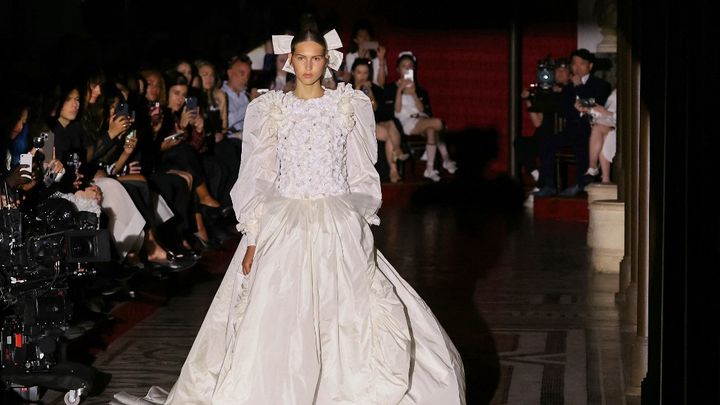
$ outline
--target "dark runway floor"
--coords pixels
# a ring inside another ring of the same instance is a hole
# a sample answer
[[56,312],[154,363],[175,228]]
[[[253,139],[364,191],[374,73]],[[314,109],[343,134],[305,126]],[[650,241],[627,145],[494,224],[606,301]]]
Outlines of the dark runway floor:
[[[583,223],[533,220],[531,211],[523,207],[523,190],[511,180],[499,180],[472,183],[427,184],[415,188],[410,203],[386,202],[381,211],[382,225],[374,229],[377,246],[434,311],[463,356],[468,388],[468,404],[625,404],[620,346],[619,310],[613,300],[618,277],[589,271],[586,241],[587,225]],[[86,399],[83,404],[104,404],[119,390],[142,395],[152,384],[170,388],[178,373],[233,251],[233,244],[205,259],[201,265],[171,281],[169,300],[143,320],[122,334],[105,349],[97,352],[93,364],[99,370],[112,376],[104,390]],[[45,404],[63,404],[57,393],[49,392],[45,397]],[[158,302],[153,297],[139,294],[136,305],[146,301],[150,307]]]

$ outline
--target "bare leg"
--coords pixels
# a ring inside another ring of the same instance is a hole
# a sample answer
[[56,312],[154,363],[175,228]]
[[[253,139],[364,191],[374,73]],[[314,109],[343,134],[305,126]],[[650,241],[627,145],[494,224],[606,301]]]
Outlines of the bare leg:
[[188,186],[188,190],[190,190],[192,186],[193,180],[193,179],[192,175],[188,172],[177,170],[168,170],[167,173],[176,175],[182,178],[187,182]]
[[220,207],[220,203],[211,195],[205,183],[201,183],[195,190],[200,200],[200,204],[212,207]]
[[389,132],[387,127],[383,125],[379,124],[376,127],[376,138],[380,141],[385,141],[385,154],[386,158],[390,171],[389,175],[391,183],[396,183],[400,181],[400,177],[395,159],[394,150],[394,146]]
[[601,153],[605,138],[609,133],[611,129],[610,127],[603,125],[597,124],[592,126],[592,128],[589,143],[589,169],[593,169],[597,170],[597,163]]
[[393,146],[393,152],[395,157],[399,160],[405,160],[409,158],[409,154],[403,153],[401,146],[401,135],[397,127],[393,121],[386,121],[379,124],[378,125],[385,127]]
[[[606,158],[602,152],[599,155],[600,164],[601,168],[602,180],[603,183],[610,183],[610,170],[611,162]],[[602,136],[602,144],[604,145],[605,140],[608,134],[607,133]]]
[[153,229],[148,229],[145,234],[146,235],[145,242],[145,249],[147,253],[148,261],[155,262],[167,260],[167,252],[157,243]]
[[209,236],[206,229],[203,218],[201,213],[195,213],[196,225],[198,238],[205,242],[209,241]]

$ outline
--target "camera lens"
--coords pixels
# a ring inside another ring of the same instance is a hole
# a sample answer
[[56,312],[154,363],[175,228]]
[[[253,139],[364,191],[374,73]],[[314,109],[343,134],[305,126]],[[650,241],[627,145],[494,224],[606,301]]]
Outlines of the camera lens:
[[32,142],[34,148],[43,148],[45,139],[42,135],[40,136],[33,137]]
[[70,249],[72,257],[82,257],[90,255],[93,251],[93,244],[91,240],[86,238],[73,238],[70,243]]

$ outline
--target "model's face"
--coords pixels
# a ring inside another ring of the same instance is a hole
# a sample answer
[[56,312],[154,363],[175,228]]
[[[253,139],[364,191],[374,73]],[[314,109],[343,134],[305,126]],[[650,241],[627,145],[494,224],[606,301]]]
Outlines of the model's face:
[[185,98],[187,97],[188,87],[187,85],[175,85],[170,88],[168,92],[168,104],[169,108],[173,111],[179,111],[185,103]]
[[303,41],[295,45],[295,50],[292,54],[291,63],[296,74],[297,80],[306,85],[310,85],[320,80],[324,75],[325,70],[327,66],[327,59],[325,50],[323,46],[313,41]]
[[156,75],[152,75],[148,76],[147,81],[147,86],[145,94],[148,101],[152,102],[156,102],[160,100],[161,86],[160,78]]
[[28,110],[23,110],[23,111],[20,118],[11,131],[10,136],[11,140],[14,140],[22,131],[27,121],[28,117]]
[[573,56],[571,63],[571,68],[573,75],[577,76],[582,77],[590,73],[592,69],[593,65],[592,63],[582,58],[577,56]]
[[80,102],[80,96],[78,90],[72,90],[68,95],[63,104],[59,115],[59,117],[68,121],[72,121],[76,119],[79,110]]
[[198,72],[200,77],[202,81],[202,89],[208,90],[214,88],[215,84],[215,79],[214,70],[210,65],[205,65],[200,68]]
[[352,74],[354,81],[356,84],[360,84],[365,82],[368,81],[369,75],[369,67],[366,65],[362,64],[357,66],[353,69]]

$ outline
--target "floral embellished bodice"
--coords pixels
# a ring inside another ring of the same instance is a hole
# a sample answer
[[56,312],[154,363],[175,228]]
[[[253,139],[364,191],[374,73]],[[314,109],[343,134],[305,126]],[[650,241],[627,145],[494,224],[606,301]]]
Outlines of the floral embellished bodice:
[[254,100],[248,105],[243,133],[243,147],[240,171],[231,194],[238,221],[237,229],[244,233],[248,244],[254,244],[267,198],[277,196],[296,199],[314,199],[333,196],[344,199],[370,224],[380,224],[376,214],[381,202],[381,192],[378,174],[374,167],[377,157],[374,114],[368,97],[360,91],[353,90],[349,84],[339,84],[336,90],[325,89],[322,97],[307,100],[299,99],[292,93],[272,91]]
[[279,171],[275,185],[281,196],[292,198],[310,199],[336,195],[346,194],[350,191],[347,179],[346,148],[348,130],[340,111],[339,100],[328,92],[321,97],[307,100],[299,99],[291,93],[286,94],[283,101],[283,119],[279,124],[277,130],[277,155],[279,163]]

